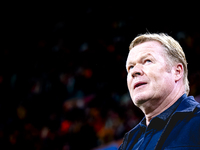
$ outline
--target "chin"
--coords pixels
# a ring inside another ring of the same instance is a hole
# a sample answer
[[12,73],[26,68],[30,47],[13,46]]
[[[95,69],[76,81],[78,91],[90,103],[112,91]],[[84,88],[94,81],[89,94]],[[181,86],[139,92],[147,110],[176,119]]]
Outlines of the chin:
[[145,95],[147,94],[138,94],[132,97],[132,99],[133,103],[137,106],[141,106],[143,104],[147,101],[148,101],[149,98]]

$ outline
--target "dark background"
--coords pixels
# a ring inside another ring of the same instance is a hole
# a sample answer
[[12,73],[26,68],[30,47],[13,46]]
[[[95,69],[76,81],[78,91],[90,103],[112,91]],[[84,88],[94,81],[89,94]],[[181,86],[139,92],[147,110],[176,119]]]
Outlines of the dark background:
[[125,133],[135,126],[141,119],[143,115],[132,103],[127,89],[125,64],[130,42],[139,34],[148,32],[155,33],[163,32],[168,34],[179,41],[185,52],[188,61],[189,77],[191,90],[190,95],[197,96],[200,94],[199,87],[199,66],[200,46],[199,13],[194,4],[187,4],[182,5],[170,3],[167,6],[164,1],[160,5],[149,3],[108,3],[96,2],[92,3],[82,2],[69,2],[52,2],[44,3],[40,2],[12,3],[2,4],[1,23],[0,75],[0,148],[13,149],[27,149],[32,150],[48,149],[57,150],[90,149],[115,141],[122,139]]

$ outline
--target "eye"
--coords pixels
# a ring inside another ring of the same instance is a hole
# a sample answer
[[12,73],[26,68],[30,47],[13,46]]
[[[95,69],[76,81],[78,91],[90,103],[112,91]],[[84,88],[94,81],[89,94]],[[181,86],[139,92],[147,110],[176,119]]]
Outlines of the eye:
[[132,65],[131,64],[128,68],[128,72],[129,71],[135,67]]
[[143,62],[146,64],[153,62],[149,59],[147,59]]

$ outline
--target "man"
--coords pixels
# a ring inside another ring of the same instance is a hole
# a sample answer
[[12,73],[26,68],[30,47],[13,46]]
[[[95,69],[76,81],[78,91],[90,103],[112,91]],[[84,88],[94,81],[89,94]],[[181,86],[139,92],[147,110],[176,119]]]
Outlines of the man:
[[184,52],[178,42],[171,37],[162,33],[160,34],[144,34],[137,37],[130,44],[126,67],[128,73],[127,80],[128,87],[133,103],[142,110],[145,116],[140,123],[129,132],[125,134],[123,142],[119,149],[120,150],[152,150],[154,149],[159,150],[163,149],[188,150],[200,149],[200,104],[195,101],[193,97],[188,97],[189,89],[189,85],[187,77],[188,72],[187,69],[187,64]]

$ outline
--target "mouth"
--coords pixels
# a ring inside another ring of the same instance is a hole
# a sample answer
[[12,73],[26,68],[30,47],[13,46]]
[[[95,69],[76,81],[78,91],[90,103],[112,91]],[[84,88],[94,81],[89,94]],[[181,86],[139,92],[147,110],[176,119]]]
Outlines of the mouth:
[[143,85],[148,84],[145,82],[139,82],[134,85],[134,89],[135,89]]

